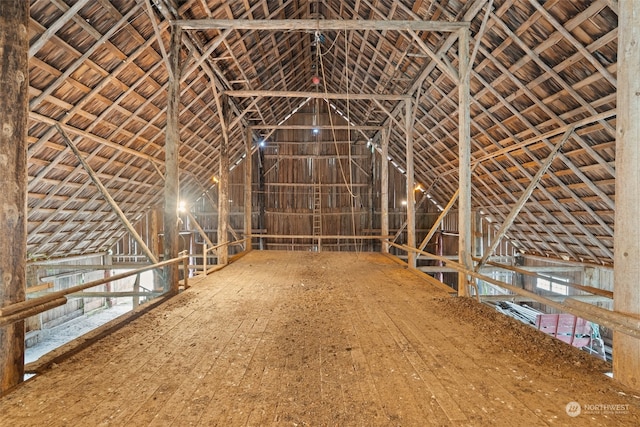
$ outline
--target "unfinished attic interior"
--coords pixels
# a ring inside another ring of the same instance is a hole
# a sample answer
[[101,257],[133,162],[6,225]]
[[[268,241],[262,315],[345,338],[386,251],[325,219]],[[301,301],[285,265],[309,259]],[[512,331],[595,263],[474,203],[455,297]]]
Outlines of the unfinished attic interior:
[[[629,0],[58,0],[0,1],[0,181],[0,425],[415,425],[640,425],[640,144],[640,33],[640,2]],[[65,344],[47,344],[68,333]]]

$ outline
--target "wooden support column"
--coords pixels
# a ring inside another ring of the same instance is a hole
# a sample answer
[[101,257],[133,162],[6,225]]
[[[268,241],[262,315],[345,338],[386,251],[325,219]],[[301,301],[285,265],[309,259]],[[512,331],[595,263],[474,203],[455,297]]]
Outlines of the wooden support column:
[[482,257],[482,217],[477,210],[472,210],[471,215],[471,224],[472,246],[472,257]]
[[[178,257],[178,239],[179,235],[178,226],[179,182],[179,150],[180,146],[179,123],[180,93],[180,71],[181,27],[173,25],[172,29],[169,58],[172,71],[169,78],[165,138],[165,172],[164,195],[164,259],[169,260]],[[165,267],[165,277],[164,286],[165,290],[174,293],[178,292],[179,273],[177,263]]]
[[252,131],[247,130],[245,145],[244,177],[244,237],[248,239],[245,243],[245,250],[252,250],[252,239],[249,237],[252,232]]
[[[0,86],[3,92],[4,101],[0,103],[0,184],[3,188],[0,192],[0,224],[2,236],[0,240],[0,307],[25,300],[26,282],[27,185],[28,50],[29,37],[27,29],[29,22],[29,1],[0,1]],[[0,394],[22,382],[24,374],[24,347],[25,343],[24,322],[18,322],[0,328]]]
[[[160,241],[159,237],[160,233],[159,220],[159,209],[153,206],[148,215],[148,231],[149,247],[152,253],[159,259],[160,251]],[[161,282],[162,276],[158,270],[153,270],[154,283],[153,287],[154,291],[162,291],[163,284]]]
[[[258,159],[258,202],[259,212],[258,223],[258,227],[261,231],[266,229],[266,207],[265,184],[264,156],[264,151],[259,146],[257,151]],[[263,238],[259,238],[259,246],[260,250],[265,250],[265,242]]]
[[218,216],[217,244],[222,246],[217,249],[217,261],[218,265],[226,265],[228,262],[228,245],[223,245],[228,242],[227,230],[229,222],[229,147],[228,130],[226,127],[229,106],[227,97],[223,95],[219,97],[219,108],[221,124],[223,131],[223,137],[220,142],[219,151],[219,161]]
[[[637,77],[640,73],[640,3],[636,0],[619,0],[618,55],[617,125],[615,167],[616,173],[616,194],[614,244],[614,311],[640,318],[640,287],[637,282],[640,275],[640,224],[638,218],[640,206],[640,144],[640,81]],[[620,332],[614,332],[613,349],[613,373],[616,380],[636,390],[640,390],[640,339]]]
[[[407,245],[412,248],[416,248],[416,235],[415,212],[416,208],[415,197],[414,154],[413,125],[412,127],[412,103],[410,98],[405,101],[406,151],[406,158],[407,194]],[[416,253],[412,251],[408,251],[408,268],[416,268]]]
[[149,248],[154,255],[159,258],[160,245],[159,238],[159,226],[158,209],[154,207],[149,211],[148,218],[148,230]]
[[[390,132],[386,129],[382,129],[381,156],[381,232],[382,236],[389,236],[389,162],[388,157]],[[382,253],[389,253],[389,244],[385,241],[382,242]]]
[[[468,270],[473,268],[473,263],[471,255],[471,166],[470,161],[471,157],[470,150],[470,85],[469,42],[469,30],[467,28],[459,30],[459,70],[460,80],[458,88],[459,114],[459,200],[458,204],[459,210],[459,262]],[[461,271],[458,275],[458,296],[468,296],[469,277]]]
[[[104,271],[103,277],[106,279],[113,275],[113,270],[110,268],[113,264],[113,258],[112,253],[108,252],[103,255],[103,265],[105,266]],[[111,297],[106,297],[105,302],[108,307],[112,307],[115,300]],[[107,282],[105,285],[105,292],[110,292],[113,290],[112,287],[113,286],[111,282]],[[154,275],[154,288],[157,282]]]

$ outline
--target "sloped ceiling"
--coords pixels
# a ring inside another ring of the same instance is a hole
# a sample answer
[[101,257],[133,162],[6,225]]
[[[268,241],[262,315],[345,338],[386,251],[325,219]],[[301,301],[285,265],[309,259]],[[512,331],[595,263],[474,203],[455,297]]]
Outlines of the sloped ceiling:
[[[323,19],[471,21],[471,49],[476,51],[471,78],[473,205],[484,215],[500,225],[553,148],[572,125],[576,127],[507,234],[523,252],[608,264],[613,260],[614,165],[617,29],[616,0],[426,0],[422,1],[186,0],[176,4],[169,0],[32,0],[30,33],[29,210],[29,254],[34,257],[88,253],[108,249],[125,231],[66,143],[61,131],[73,141],[131,222],[162,201],[163,149],[168,76],[157,34],[166,51],[169,47],[169,19]],[[457,83],[427,55],[427,48],[457,69],[457,37],[451,34],[369,30],[316,32],[300,31],[205,30],[184,32],[181,104],[181,193],[195,198],[212,185],[211,176],[218,169],[217,149],[221,134],[212,84],[219,90],[317,91],[310,77],[321,75],[321,91],[344,93],[410,94],[419,100],[415,115],[416,177],[434,199],[445,205],[457,189],[457,127],[458,119]],[[232,98],[231,164],[242,162],[246,125],[279,124],[300,105],[300,98]],[[402,101],[336,100],[331,103],[356,125],[384,125],[392,128],[390,155],[400,168],[405,168]],[[378,144],[380,135],[372,133],[371,138]]]

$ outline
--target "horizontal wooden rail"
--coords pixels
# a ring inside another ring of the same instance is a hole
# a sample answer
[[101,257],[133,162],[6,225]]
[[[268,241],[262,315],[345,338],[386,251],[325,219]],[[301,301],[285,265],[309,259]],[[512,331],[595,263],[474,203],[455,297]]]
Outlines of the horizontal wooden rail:
[[411,97],[407,95],[378,94],[372,93],[352,93],[348,94],[340,93],[314,92],[308,92],[265,90],[228,90],[223,92],[230,97],[274,97],[297,98],[332,99],[368,100],[375,99],[382,101],[396,101],[400,100],[411,99]]
[[52,300],[48,301],[10,315],[0,317],[0,328],[16,322],[40,313],[54,308],[63,305],[67,303],[67,297],[62,296]]
[[28,294],[43,291],[51,288],[54,286],[53,282],[48,282],[38,285],[29,287],[26,289],[26,293]]
[[[522,268],[517,267],[491,261],[487,261],[486,264],[514,272],[520,274],[526,275],[531,277],[540,278],[569,287],[577,289],[611,299],[614,297],[614,293],[611,291],[569,282],[562,282],[554,279],[548,276],[537,274]],[[473,261],[479,261],[479,258],[474,257]]]
[[250,237],[255,238],[267,238],[290,239],[351,239],[360,240],[375,239],[379,240],[382,239],[386,239],[393,236],[384,236],[354,235],[322,235],[318,236],[314,235],[288,235],[266,234],[251,234]]
[[101,257],[108,254],[107,252],[97,252],[83,255],[79,255],[63,258],[54,258],[42,260],[36,260],[26,263],[30,266],[47,266],[54,265],[60,263],[64,260],[66,262],[84,261],[85,260],[91,258]]
[[[180,257],[150,265],[112,276],[68,288],[63,290],[51,292],[36,298],[31,299],[0,308],[0,325],[7,324],[6,322],[12,323],[26,318],[62,304],[66,303],[66,296],[87,289],[131,276],[150,270],[174,264],[185,263],[186,255]],[[187,279],[185,273],[185,287],[187,287]],[[56,304],[51,306],[49,304]]]
[[[327,125],[251,125],[249,129],[268,130],[315,130],[313,129],[322,130],[368,130],[375,131],[384,129],[385,128],[380,126],[352,125],[333,125],[335,126]],[[268,141],[269,145],[288,143],[282,141]],[[287,142],[291,144],[309,143],[307,142]],[[323,142],[333,144],[338,141],[325,141]],[[342,141],[342,143],[346,143],[353,144],[353,141]],[[314,145],[317,144],[314,140]]]
[[[532,302],[530,298],[521,295],[507,294],[500,294],[496,295],[482,295],[481,298],[482,302],[503,301],[514,302]],[[602,296],[594,295],[574,295],[569,299],[573,300],[592,303],[610,302],[610,299]],[[548,295],[545,297],[553,301],[562,302],[568,299],[566,295]]]
[[125,291],[115,291],[113,292],[79,292],[67,295],[67,298],[92,298],[109,297],[113,298],[130,297],[157,297],[163,295],[164,292],[147,292]]
[[[96,270],[94,271],[103,270],[123,270],[136,268],[142,266],[153,265],[147,262],[135,263],[125,263],[103,264],[57,264],[46,267],[50,269],[61,270]],[[27,288],[28,292],[31,288]]]
[[459,272],[495,285],[508,290],[516,294],[528,297],[533,301],[549,306],[562,311],[567,312],[636,338],[640,338],[640,318],[638,318],[621,313],[604,309],[588,304],[573,300],[568,296],[563,300],[558,302],[524,289],[500,281],[468,269],[457,262],[434,254],[423,251],[405,245],[401,245],[391,242],[387,242],[391,245],[405,251],[410,251],[418,253],[428,258],[443,261],[446,265],[454,268]]
[[247,241],[250,238],[244,238],[238,240],[227,242],[211,247],[207,247],[205,251],[203,252],[207,253],[211,251],[214,251],[219,248],[225,246],[233,246],[241,244]]
[[171,22],[185,30],[233,29],[238,30],[289,31],[296,31],[357,30],[361,31],[370,30],[378,30],[399,31],[406,30],[421,31],[454,32],[464,28],[469,28],[469,22],[432,21],[414,20],[357,20],[317,19],[192,19],[190,20],[175,20]]

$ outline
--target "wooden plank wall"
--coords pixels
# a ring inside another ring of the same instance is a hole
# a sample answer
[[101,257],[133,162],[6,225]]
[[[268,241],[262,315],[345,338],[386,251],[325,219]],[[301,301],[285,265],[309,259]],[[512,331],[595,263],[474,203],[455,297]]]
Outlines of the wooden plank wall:
[[[380,188],[381,157],[368,145],[367,137],[358,132],[341,130],[333,131],[322,129],[316,135],[310,130],[278,130],[267,142],[263,150],[265,178],[265,228],[269,234],[311,235],[313,231],[314,185],[321,184],[322,230],[324,235],[381,235]],[[406,177],[395,168],[391,166],[389,182],[389,221],[391,233],[395,233],[406,219]],[[331,121],[326,106],[320,102],[320,114],[314,119],[314,105],[310,104],[288,120],[287,125],[329,125]],[[380,243],[374,240],[361,242],[331,240],[322,242],[322,249],[343,251],[364,250],[380,251]],[[437,209],[433,203],[425,203],[417,213],[418,239],[425,235],[437,216]],[[267,245],[268,249],[313,250],[314,240],[269,239]],[[334,125],[346,125],[345,119],[334,114],[331,118]],[[402,233],[398,240],[401,244],[406,242],[406,233]],[[349,168],[349,146],[353,162]],[[352,183],[351,194],[345,183]]]
[[[264,149],[265,193],[265,225],[269,234],[297,235],[313,235],[313,218],[316,188],[320,191],[322,222],[322,235],[354,235],[371,234],[366,231],[371,228],[371,208],[374,189],[372,181],[372,164],[374,156],[363,135],[354,131],[340,130],[333,131],[324,129],[314,133],[311,129],[301,130],[280,129],[268,140]],[[325,102],[318,102],[317,106],[312,102],[288,120],[286,125],[330,125],[332,119],[334,125],[346,125],[345,120],[334,114],[330,119]],[[313,240],[267,239],[267,249],[311,250],[314,246]],[[331,240],[323,240],[321,249],[351,251],[363,248],[360,242]],[[317,116],[313,108],[319,108]],[[352,164],[348,163],[351,154]]]
[[[105,305],[105,298],[70,298],[66,304],[49,310],[27,319],[25,326],[27,346],[34,344],[38,341],[38,337],[41,332],[59,325]],[[28,287],[36,286],[46,282],[53,283],[53,287],[48,291],[57,291],[69,288],[78,284],[104,278],[104,271],[75,270],[60,268],[53,268],[29,266],[31,272]],[[93,265],[102,263],[103,256],[97,255],[71,261],[67,264],[79,265]],[[106,291],[106,284],[92,289],[90,291]],[[62,260],[59,264],[66,264]]]

